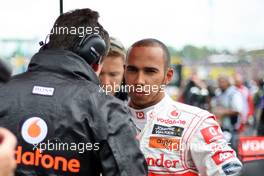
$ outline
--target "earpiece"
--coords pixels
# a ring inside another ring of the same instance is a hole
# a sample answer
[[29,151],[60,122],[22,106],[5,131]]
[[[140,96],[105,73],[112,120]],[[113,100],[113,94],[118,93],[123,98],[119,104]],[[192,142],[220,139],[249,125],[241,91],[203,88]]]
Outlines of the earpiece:
[[83,58],[84,58],[87,63],[91,65],[92,64],[99,63],[100,60],[102,56],[106,51],[106,46],[105,42],[99,35],[95,34],[90,34],[92,35],[87,35],[83,37],[81,41],[73,48],[73,52],[74,52]]

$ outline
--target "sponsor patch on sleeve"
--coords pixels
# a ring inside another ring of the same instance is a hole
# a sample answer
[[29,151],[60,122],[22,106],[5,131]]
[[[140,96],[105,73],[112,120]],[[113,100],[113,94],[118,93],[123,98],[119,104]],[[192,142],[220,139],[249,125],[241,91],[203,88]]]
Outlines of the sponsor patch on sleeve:
[[223,136],[223,135],[220,131],[220,130],[219,126],[211,126],[206,128],[205,128],[201,130],[200,131],[203,137],[205,142],[208,144],[209,144],[217,140],[225,138]]
[[236,162],[230,162],[232,163],[228,163],[222,166],[222,169],[226,175],[232,175],[240,172],[242,168],[241,164],[240,164]]
[[213,154],[212,158],[216,164],[217,165],[218,165],[230,159],[235,157],[233,152],[231,151],[226,151],[222,152],[217,152],[214,156]]

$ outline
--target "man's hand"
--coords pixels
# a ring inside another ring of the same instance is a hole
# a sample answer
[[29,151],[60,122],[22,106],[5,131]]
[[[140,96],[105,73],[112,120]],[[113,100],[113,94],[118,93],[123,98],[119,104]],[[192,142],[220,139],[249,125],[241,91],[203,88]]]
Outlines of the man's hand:
[[17,142],[15,137],[12,133],[7,130],[3,128],[0,128],[0,176],[10,176],[14,175],[14,171],[16,167],[16,163],[14,155],[15,151],[16,144]]

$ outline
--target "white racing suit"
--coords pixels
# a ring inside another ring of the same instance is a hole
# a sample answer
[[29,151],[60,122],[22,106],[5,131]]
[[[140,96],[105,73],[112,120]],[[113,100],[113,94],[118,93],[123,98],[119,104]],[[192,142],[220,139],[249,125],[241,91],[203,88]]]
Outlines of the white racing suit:
[[140,146],[145,156],[148,166],[149,172],[149,176],[198,176],[219,176],[226,175],[231,176],[238,175],[242,168],[242,164],[236,156],[235,152],[228,144],[223,137],[223,135],[218,123],[215,120],[214,115],[202,109],[173,101],[167,94],[157,105],[155,105],[144,109],[138,110],[131,108],[130,109],[133,115],[133,119],[136,125],[141,131],[138,135],[138,139],[140,140]]

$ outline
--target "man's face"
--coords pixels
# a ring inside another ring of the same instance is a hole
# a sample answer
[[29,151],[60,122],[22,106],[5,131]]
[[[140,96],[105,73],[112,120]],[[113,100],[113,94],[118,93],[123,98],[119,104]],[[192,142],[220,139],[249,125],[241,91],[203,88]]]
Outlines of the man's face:
[[218,81],[218,85],[221,90],[224,91],[229,87],[229,84],[227,80],[223,78],[219,78]]
[[122,57],[120,56],[107,56],[109,57],[105,57],[102,64],[103,64],[103,66],[99,75],[99,78],[101,82],[101,86],[105,86],[104,87],[107,92],[111,92],[112,95],[114,95],[117,91],[122,82],[123,78],[124,70],[124,62]]
[[[129,86],[129,95],[131,99],[130,106],[137,109],[145,108],[154,105],[160,101],[164,97],[164,93],[165,85],[171,80],[173,73],[172,69],[168,69],[165,74],[165,66],[163,50],[159,47],[145,46],[140,47],[135,47],[131,49],[127,58],[125,73],[125,78],[127,86]],[[134,89],[130,88],[134,86]]]
[[239,87],[243,85],[243,79],[241,75],[240,74],[236,74],[234,77],[235,84],[238,88]]

